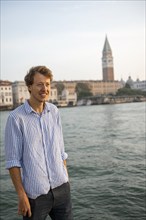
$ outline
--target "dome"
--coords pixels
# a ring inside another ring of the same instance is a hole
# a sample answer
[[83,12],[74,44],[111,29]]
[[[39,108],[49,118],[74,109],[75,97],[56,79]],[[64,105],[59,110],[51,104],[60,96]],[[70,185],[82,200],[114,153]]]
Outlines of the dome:
[[131,77],[130,75],[126,83],[130,85],[131,87],[134,83],[134,82]]

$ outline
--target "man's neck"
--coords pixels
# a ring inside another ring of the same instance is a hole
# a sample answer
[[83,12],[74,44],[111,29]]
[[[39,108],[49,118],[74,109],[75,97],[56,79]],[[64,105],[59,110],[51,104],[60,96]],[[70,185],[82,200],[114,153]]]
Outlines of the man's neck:
[[43,109],[44,109],[44,105],[45,103],[44,102],[40,102],[36,103],[37,102],[33,102],[33,100],[29,99],[28,102],[31,107],[38,113],[42,113]]

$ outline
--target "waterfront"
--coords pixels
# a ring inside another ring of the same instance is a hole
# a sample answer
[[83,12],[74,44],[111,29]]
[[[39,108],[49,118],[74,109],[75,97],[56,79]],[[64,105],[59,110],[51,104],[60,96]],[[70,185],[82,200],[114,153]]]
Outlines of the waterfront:
[[[139,103],[86,106],[59,109],[62,119],[64,138],[67,153],[69,154],[68,167],[71,185],[74,216],[74,220],[132,220],[144,220],[146,216],[145,207],[145,184],[146,186],[145,177],[145,115],[146,103],[144,102]],[[0,140],[1,158],[1,193],[0,191],[1,198],[0,215],[2,220],[14,220],[21,219],[21,217],[17,217],[17,207],[16,196],[7,171],[5,169],[3,138],[3,132],[8,112],[1,112],[1,136]]]

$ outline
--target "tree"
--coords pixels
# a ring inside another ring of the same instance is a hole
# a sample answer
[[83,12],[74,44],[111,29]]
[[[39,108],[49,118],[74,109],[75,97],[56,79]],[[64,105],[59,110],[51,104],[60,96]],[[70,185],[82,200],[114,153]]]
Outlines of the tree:
[[146,91],[145,91],[134,89],[124,87],[124,88],[119,89],[116,94],[117,96],[120,95],[118,96],[127,95],[134,95],[139,96],[137,95],[144,96],[146,97]]
[[131,89],[130,85],[127,83],[126,83],[124,88],[128,88]]
[[83,83],[79,82],[81,83],[77,83],[76,87],[77,99],[79,100],[86,97],[91,96],[93,95],[91,91],[90,90],[90,89],[87,83]]
[[64,84],[62,82],[58,82],[56,85],[57,91],[59,96],[60,95],[61,95],[64,88]]

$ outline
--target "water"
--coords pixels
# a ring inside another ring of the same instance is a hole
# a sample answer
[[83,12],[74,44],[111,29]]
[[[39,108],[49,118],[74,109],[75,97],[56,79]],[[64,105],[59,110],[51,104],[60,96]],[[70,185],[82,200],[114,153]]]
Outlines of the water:
[[[145,115],[146,103],[137,103],[110,105],[101,105],[58,109],[61,114],[66,151],[70,155],[67,162],[70,179],[72,199],[74,216],[74,220],[144,220],[146,217],[146,184],[145,180],[146,174],[145,170],[146,166],[146,159],[145,155],[146,151],[145,145],[146,141],[145,126]],[[3,134],[5,123],[9,112],[1,112],[1,140],[0,144],[1,154],[1,194],[0,220],[18,220],[22,218],[17,215],[17,200],[16,195],[7,171],[5,169],[3,138]]]

